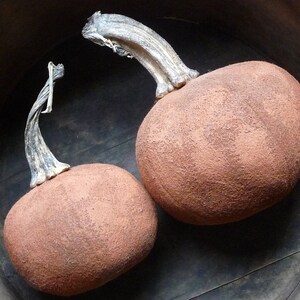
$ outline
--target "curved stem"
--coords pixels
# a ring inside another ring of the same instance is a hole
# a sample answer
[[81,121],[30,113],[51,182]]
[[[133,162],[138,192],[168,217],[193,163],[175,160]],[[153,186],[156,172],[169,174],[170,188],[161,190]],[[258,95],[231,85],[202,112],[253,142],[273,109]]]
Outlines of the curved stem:
[[50,61],[48,65],[49,74],[49,78],[39,94],[36,101],[33,105],[28,116],[24,135],[25,139],[25,153],[31,172],[31,180],[30,187],[32,188],[70,168],[71,167],[67,164],[59,162],[54,156],[45,143],[40,131],[39,125],[38,123],[40,114],[45,103],[47,100],[47,109],[42,113],[49,113],[52,111],[53,95],[53,91],[55,80],[64,76],[64,66],[60,64],[56,66]]
[[161,98],[174,89],[179,88],[187,83],[191,79],[199,76],[198,72],[187,67],[182,61],[171,46],[161,37],[151,29],[140,23],[132,19],[125,16],[113,14],[103,14],[97,12],[89,18],[87,23],[82,30],[82,35],[86,38],[101,46],[106,46],[112,49],[116,53],[123,56],[135,57],[149,72],[153,77],[157,84],[156,97]]

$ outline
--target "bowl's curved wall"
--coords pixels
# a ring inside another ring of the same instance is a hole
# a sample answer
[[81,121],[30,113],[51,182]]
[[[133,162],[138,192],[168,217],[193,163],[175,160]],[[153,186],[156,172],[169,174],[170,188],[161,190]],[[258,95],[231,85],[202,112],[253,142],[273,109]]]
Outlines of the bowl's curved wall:
[[[260,0],[245,1],[241,0],[186,0],[182,1],[174,0],[156,1],[136,0],[90,0],[82,1],[74,0],[70,1],[52,0],[39,1],[35,0],[1,0],[0,5],[0,36],[1,40],[0,53],[0,110],[16,85],[32,65],[36,62],[47,52],[56,45],[69,36],[80,31],[86,20],[92,13],[98,10],[105,12],[126,14],[137,19],[141,17],[168,17],[188,20],[199,23],[208,24],[219,28],[245,41],[250,45],[265,53],[268,57],[273,59],[279,64],[300,79],[300,1],[284,0],[274,0],[270,1]],[[14,297],[6,286],[0,274],[0,300],[14,299]]]
[[68,1],[53,0],[49,1],[39,1],[3,0],[0,4],[0,35],[1,39],[0,56],[0,90],[1,94],[0,105],[4,103],[11,90],[27,69],[52,47],[68,36],[80,31],[87,17],[97,10],[108,12],[127,14],[133,17],[143,16],[180,18],[202,23],[209,23],[221,28],[263,51],[298,78],[300,77],[300,2],[279,0],[268,1],[260,0],[247,1],[239,0],[226,1],[220,0],[192,0],[178,1],[174,0],[160,1],[140,1],[130,0],[126,1],[88,0],[83,2],[78,0]]

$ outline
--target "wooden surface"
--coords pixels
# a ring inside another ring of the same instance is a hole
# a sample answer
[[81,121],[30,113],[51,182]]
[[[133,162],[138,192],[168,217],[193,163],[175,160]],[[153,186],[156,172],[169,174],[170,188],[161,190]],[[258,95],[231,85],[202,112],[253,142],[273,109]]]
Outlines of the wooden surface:
[[[50,148],[59,160],[75,165],[96,162],[112,163],[124,168],[138,177],[134,153],[136,132],[141,121],[153,104],[156,83],[136,61],[115,56],[109,49],[99,47],[77,36],[66,41],[48,54],[30,70],[16,88],[0,117],[0,215],[1,227],[8,211],[19,198],[28,191],[30,176],[23,148],[23,132],[28,112],[38,93],[47,78],[47,62],[64,63],[66,71],[64,78],[58,82],[55,89],[53,114],[41,116],[41,130]],[[282,203],[256,216],[241,222],[222,226],[198,227],[177,222],[160,210],[158,238],[153,250],[147,259],[126,274],[98,289],[72,298],[77,300],[90,299],[108,300],[113,299],[169,300],[210,299],[300,299],[300,220],[299,185],[292,194]],[[166,38],[174,47],[187,65],[197,69],[202,73],[236,62],[255,59],[269,60],[254,49],[229,36],[217,31],[184,22],[168,20],[147,20],[143,21]],[[30,288],[14,270],[3,248],[1,231],[0,257],[2,272],[18,299],[35,300],[58,298],[40,293]]]

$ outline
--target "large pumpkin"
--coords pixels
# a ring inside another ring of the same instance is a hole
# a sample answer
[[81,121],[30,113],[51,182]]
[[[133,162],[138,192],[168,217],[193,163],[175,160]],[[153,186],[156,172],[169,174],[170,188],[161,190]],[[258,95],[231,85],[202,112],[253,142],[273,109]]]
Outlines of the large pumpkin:
[[237,221],[252,215],[272,205],[285,197],[291,190],[297,181],[299,173],[300,145],[300,86],[296,79],[282,69],[270,63],[256,61],[240,63],[222,68],[196,78],[199,74],[185,65],[167,42],[151,29],[136,21],[125,16],[104,14],[97,12],[89,20],[83,30],[83,36],[100,45],[109,47],[118,54],[124,56],[132,56],[141,62],[157,82],[156,96],[160,99],[145,118],[139,130],[136,146],[138,166],[143,183],[154,199],[169,213],[181,221],[196,224],[218,224]]

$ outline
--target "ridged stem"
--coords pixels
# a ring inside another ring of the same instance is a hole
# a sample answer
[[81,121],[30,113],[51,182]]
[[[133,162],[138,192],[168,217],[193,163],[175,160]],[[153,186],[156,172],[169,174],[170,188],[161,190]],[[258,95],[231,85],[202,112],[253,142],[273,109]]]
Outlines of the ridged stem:
[[[50,61],[48,65],[49,74],[49,78],[39,94],[36,101],[33,105],[28,116],[24,135],[25,139],[25,153],[31,172],[31,178],[30,187],[32,188],[36,186],[70,168],[69,164],[62,163],[57,160],[47,146],[41,134],[39,126],[39,119],[40,113],[49,113],[52,111],[54,81],[64,76],[64,66],[60,64],[56,66]],[[42,112],[42,108],[47,100],[47,108]]]
[[168,42],[148,27],[128,17],[114,14],[103,14],[97,12],[88,19],[88,23],[83,27],[82,34],[84,37],[101,46],[106,46],[110,48],[116,53],[122,56],[133,57],[137,59],[149,72],[153,77],[157,84],[156,97],[161,98],[173,90],[181,87],[186,84],[189,80],[199,76],[198,72],[187,67],[182,61]]

